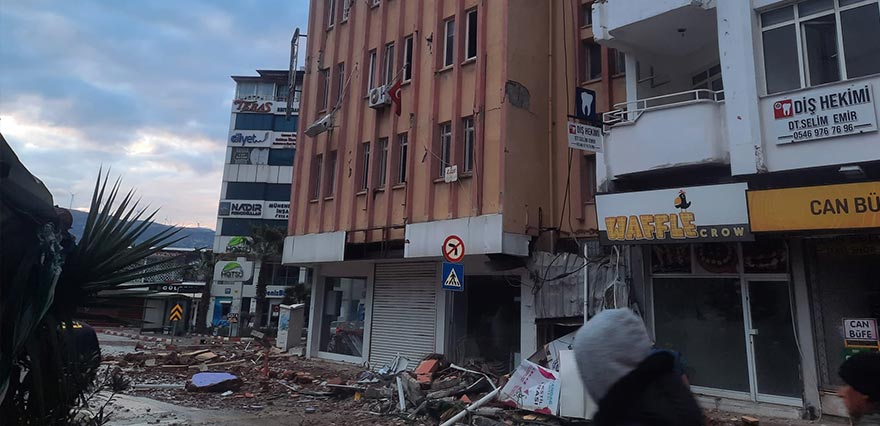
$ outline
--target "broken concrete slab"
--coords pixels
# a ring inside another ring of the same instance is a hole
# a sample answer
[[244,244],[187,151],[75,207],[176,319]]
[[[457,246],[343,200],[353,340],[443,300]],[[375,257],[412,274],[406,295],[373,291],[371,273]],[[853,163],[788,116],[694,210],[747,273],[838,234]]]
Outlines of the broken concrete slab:
[[230,390],[237,390],[244,382],[236,376],[229,373],[221,372],[202,372],[194,374],[190,381],[186,386],[187,390],[193,392],[222,392]]
[[214,359],[218,357],[218,355],[212,352],[204,352],[193,356],[197,362],[207,362]]

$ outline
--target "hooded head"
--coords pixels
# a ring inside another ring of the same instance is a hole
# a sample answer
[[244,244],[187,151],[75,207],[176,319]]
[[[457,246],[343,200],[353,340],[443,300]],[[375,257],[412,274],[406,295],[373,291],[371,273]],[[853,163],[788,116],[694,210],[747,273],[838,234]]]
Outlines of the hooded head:
[[629,309],[612,309],[600,312],[577,331],[573,345],[580,374],[591,397],[599,403],[613,385],[636,368],[650,353],[652,344],[642,319]]

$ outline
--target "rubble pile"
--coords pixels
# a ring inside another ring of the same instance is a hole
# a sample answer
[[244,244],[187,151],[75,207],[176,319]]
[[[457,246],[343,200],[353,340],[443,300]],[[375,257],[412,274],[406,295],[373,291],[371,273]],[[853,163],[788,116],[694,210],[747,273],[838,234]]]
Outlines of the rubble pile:
[[373,371],[354,365],[304,358],[261,345],[258,340],[232,343],[203,345],[195,347],[144,347],[138,352],[105,357],[104,362],[119,368],[132,379],[132,388],[126,392],[179,405],[208,409],[227,408],[255,410],[270,409],[283,409],[310,415],[330,412],[343,413],[352,425],[363,424],[393,425],[406,424],[462,424],[491,426],[529,424],[555,425],[564,423],[562,419],[549,415],[521,410],[499,400],[498,396],[508,379],[492,373],[492,366],[474,361],[462,367],[452,364],[436,354],[416,362],[398,356],[391,364]]

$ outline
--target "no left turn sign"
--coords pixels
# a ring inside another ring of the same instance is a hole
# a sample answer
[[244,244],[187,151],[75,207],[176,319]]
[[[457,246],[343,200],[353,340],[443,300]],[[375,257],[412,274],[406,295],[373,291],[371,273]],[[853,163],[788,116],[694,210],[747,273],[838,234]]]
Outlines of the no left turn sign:
[[461,238],[455,235],[450,235],[445,239],[442,247],[442,251],[445,259],[449,262],[454,263],[458,263],[463,259],[465,252],[464,244]]

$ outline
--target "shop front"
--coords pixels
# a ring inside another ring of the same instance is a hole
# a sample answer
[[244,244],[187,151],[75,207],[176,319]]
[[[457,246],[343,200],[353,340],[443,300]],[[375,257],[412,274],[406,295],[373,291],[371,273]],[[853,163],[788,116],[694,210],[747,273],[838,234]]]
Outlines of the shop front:
[[746,403],[768,403],[800,409],[803,404],[802,366],[795,324],[795,289],[792,283],[789,248],[783,239],[771,238],[755,238],[749,227],[745,182],[685,188],[601,195],[597,197],[597,210],[600,221],[600,239],[603,244],[633,244],[634,264],[643,265],[640,279],[636,278],[635,290],[644,292],[646,322],[657,347],[681,352],[686,362],[689,380],[695,393],[717,400],[721,399]]
[[836,391],[843,385],[836,372],[847,356],[860,351],[878,351],[876,320],[880,317],[880,181],[845,184],[748,191],[749,212],[752,231],[759,235],[774,235],[784,237],[792,245],[802,245],[804,262],[802,274],[809,290],[809,306],[805,308],[812,316],[812,347],[806,349],[816,355],[809,361],[815,365],[819,400],[823,413],[842,416],[846,414]]

